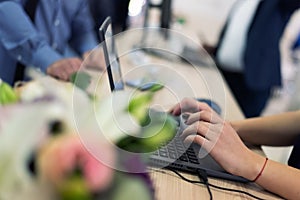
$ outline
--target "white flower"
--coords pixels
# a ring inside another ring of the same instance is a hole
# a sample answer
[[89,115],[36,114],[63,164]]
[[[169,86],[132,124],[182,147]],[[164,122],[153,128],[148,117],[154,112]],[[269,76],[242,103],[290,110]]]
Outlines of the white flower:
[[[16,105],[18,109],[13,109],[11,116],[2,127],[0,135],[0,199],[25,199],[26,195],[35,190],[34,182],[27,169],[28,160],[33,152],[46,136],[48,124],[51,120],[56,119],[63,115],[63,109],[57,104],[43,102],[24,106]],[[25,196],[20,195],[21,194],[25,195]]]
[[132,94],[128,92],[122,91],[112,93],[112,95],[100,102],[95,102],[95,107],[94,111],[98,126],[103,134],[107,138],[112,142],[115,143],[124,137],[130,135],[134,136],[138,134],[140,130],[140,126],[138,121],[128,112],[128,105],[132,98]]

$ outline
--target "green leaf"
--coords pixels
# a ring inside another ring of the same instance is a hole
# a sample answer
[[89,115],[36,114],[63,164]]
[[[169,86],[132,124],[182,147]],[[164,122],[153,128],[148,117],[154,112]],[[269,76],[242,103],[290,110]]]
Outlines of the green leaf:
[[142,127],[141,133],[140,133],[139,137],[129,136],[122,138],[117,144],[117,146],[123,149],[131,152],[140,153],[146,153],[154,151],[158,148],[163,144],[168,143],[172,139],[173,139],[176,133],[177,128],[177,124],[174,118],[167,113],[159,112],[155,112],[151,112],[151,117],[149,117],[150,121],[146,126]]
[[151,193],[148,186],[142,179],[137,176],[118,173],[118,176],[115,182],[117,183],[115,186],[113,193],[112,200],[152,200]]
[[15,103],[19,101],[19,97],[18,96],[15,92],[13,88],[8,84],[4,82],[0,82],[0,104],[3,105],[11,104]]
[[60,195],[62,200],[91,200],[93,199],[91,194],[88,189],[85,182],[82,177],[75,175],[66,180],[60,185],[59,189]]
[[177,124],[173,117],[165,113],[166,114],[160,113],[158,113],[153,116],[150,124],[142,129],[142,136],[145,137],[142,141],[141,139],[142,144],[143,144],[150,149],[153,150],[157,149],[162,143],[166,143],[170,141],[175,135],[177,126],[175,125]]
[[147,121],[148,114],[147,116],[147,114],[149,106],[153,98],[153,93],[151,92],[144,92],[146,93],[141,93],[137,94],[134,98],[133,97],[129,103],[128,107],[128,111],[132,116],[136,118],[136,119],[140,124],[141,125],[145,124]]
[[157,83],[153,84],[153,85],[150,89],[151,92],[155,92],[163,88],[164,86],[163,85],[159,83]]
[[81,72],[77,72],[73,73],[70,77],[70,80],[74,85],[83,90],[86,90],[87,89],[91,82],[91,77],[88,73],[80,71]]

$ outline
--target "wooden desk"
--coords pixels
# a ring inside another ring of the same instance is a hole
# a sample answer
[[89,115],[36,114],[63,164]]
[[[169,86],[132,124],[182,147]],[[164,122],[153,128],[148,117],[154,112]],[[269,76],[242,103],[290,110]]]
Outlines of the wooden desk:
[[[222,107],[222,115],[225,119],[230,120],[243,119],[244,117],[241,111],[222,77],[216,68],[204,66],[194,66],[180,61],[176,59],[172,60],[168,60],[142,54],[139,54],[137,50],[132,50],[133,44],[127,43],[131,40],[124,41],[125,36],[118,38],[118,46],[123,76],[124,80],[138,78],[142,76],[154,77],[163,83],[165,87],[155,97],[153,106],[163,110],[167,110],[184,97],[193,97],[210,98],[217,102]],[[188,183],[183,180],[172,172],[167,170],[150,168],[149,170],[154,183],[156,194],[156,199],[161,200],[170,199],[175,200],[188,199],[209,199],[209,195],[206,187],[201,185]],[[246,184],[217,179],[209,178],[209,182],[215,185],[227,188],[241,190],[265,199],[281,199],[276,196],[265,191],[257,185],[253,183]],[[223,191],[211,188],[214,199],[252,199],[246,195]],[[109,86],[106,73],[101,75],[103,85],[106,91],[100,91],[104,95],[110,92]],[[182,173],[187,178],[198,181],[198,177],[190,174]],[[137,60],[141,59],[143,56],[143,60],[138,63],[133,63]],[[259,153],[264,153],[259,149],[254,149]],[[127,47],[120,45],[125,43]]]

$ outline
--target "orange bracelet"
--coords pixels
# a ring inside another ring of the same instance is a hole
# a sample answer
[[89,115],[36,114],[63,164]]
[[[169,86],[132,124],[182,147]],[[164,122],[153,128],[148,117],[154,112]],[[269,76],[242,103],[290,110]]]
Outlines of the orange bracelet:
[[268,158],[266,158],[262,168],[254,180],[250,181],[252,182],[256,182],[259,177],[261,176],[264,170],[268,160]]

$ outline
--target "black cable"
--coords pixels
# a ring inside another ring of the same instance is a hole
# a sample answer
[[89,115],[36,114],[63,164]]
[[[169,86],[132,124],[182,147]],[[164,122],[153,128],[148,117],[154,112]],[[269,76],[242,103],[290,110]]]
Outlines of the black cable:
[[211,192],[210,188],[210,184],[209,184],[206,171],[201,169],[197,169],[197,173],[199,178],[201,179],[199,180],[203,180],[204,184],[205,184],[209,194],[210,198],[210,200],[214,199],[213,198],[212,192]]
[[177,175],[185,181],[191,183],[205,184],[205,183],[200,181],[196,181],[188,179],[175,170],[171,169],[168,169]]
[[214,185],[210,183],[209,184],[210,186],[217,189],[226,191],[230,191],[231,192],[244,194],[258,200],[265,200],[265,199],[258,197],[252,194],[241,190],[231,189],[227,188]]
[[[248,196],[254,198],[252,199],[263,200],[265,199],[256,196],[247,192],[240,190],[227,188],[219,186],[212,184],[207,181],[207,184],[211,187],[215,188],[216,189],[232,192],[242,194],[244,194]],[[175,170],[171,169],[168,169],[177,175],[185,181],[191,183],[195,184],[199,184],[206,185],[205,181],[196,181],[188,179],[181,174]],[[200,175],[200,171],[198,171],[198,175],[202,177],[201,178],[202,180],[207,178],[207,174],[206,174],[205,170],[203,170]],[[209,197],[212,198],[212,195]],[[204,175],[203,177],[201,176]]]

